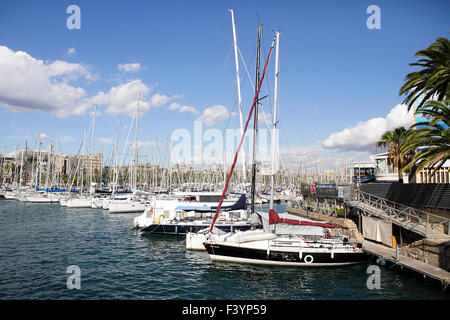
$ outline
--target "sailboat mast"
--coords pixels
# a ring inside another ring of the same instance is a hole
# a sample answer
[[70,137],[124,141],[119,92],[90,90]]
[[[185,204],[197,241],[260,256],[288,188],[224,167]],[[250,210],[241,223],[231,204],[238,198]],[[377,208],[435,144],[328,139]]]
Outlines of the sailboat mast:
[[99,153],[101,161],[100,162],[100,189],[103,189],[103,143],[104,142],[100,141],[100,149]]
[[40,133],[38,136],[39,155],[38,166],[36,180],[36,184],[39,188],[41,185],[41,148]]
[[156,166],[157,160],[157,146],[158,142],[157,141],[157,137],[155,137],[154,150],[154,160],[153,169],[154,175],[153,173],[154,187],[154,192],[156,192],[157,188],[157,170]]
[[209,231],[210,234],[213,229],[215,222],[217,218],[226,193],[227,192],[231,176],[232,176],[239,153],[243,143],[245,133],[248,127],[249,122],[251,118],[255,107],[257,103],[257,99],[261,86],[263,80],[265,76],[266,69],[274,46],[274,42],[272,42],[263,71],[261,78],[261,80],[258,85],[253,101],[246,123],[244,127],[244,133],[241,137],[237,150],[235,154],[233,162],[231,166],[229,174],[223,190],[221,198],[218,205],[212,222]]
[[[237,43],[236,32],[235,28],[234,13],[230,8],[229,12],[230,11],[232,19],[234,50],[235,58],[236,76],[238,95],[238,100],[240,116],[240,121],[241,134],[242,136],[244,127],[243,129],[244,124],[243,123],[242,104],[241,93],[240,81],[239,66],[238,58]],[[245,186],[246,176],[245,152],[245,147],[242,150],[242,158],[243,182]]]
[[276,172],[275,167],[276,140],[277,117],[278,99],[278,83],[279,77],[278,79],[279,73],[279,37],[280,33],[278,30],[276,33],[276,45],[275,68],[275,72],[274,105],[273,123],[272,136],[272,156],[271,167],[272,165],[271,172],[271,182],[270,205],[270,209],[273,209],[274,195],[274,176]]
[[[258,121],[258,116],[259,94],[259,90],[257,90],[255,94],[256,94],[256,99],[254,117],[253,143],[252,171],[251,197],[251,211],[252,215],[255,212],[254,205],[256,189],[256,151],[257,141],[258,125],[257,127]],[[260,54],[261,34],[262,24],[259,24],[258,27],[257,53],[256,64],[256,77],[255,88],[259,88],[260,74]]]
[[112,195],[114,195],[116,193],[118,180],[119,173],[118,162],[118,132],[116,131],[115,139],[114,152],[114,177],[113,190]]
[[19,187],[22,187],[23,179],[23,175],[24,159],[24,151],[22,148],[21,157],[20,174]]
[[137,187],[137,175],[138,157],[137,147],[138,127],[139,112],[140,96],[140,91],[138,94],[138,100],[136,118],[135,138],[134,149],[134,166],[133,171],[132,184],[133,192],[135,192]]
[[86,131],[84,131],[84,135],[82,153],[81,177],[81,185],[80,194],[81,196],[83,192],[84,176],[84,165],[86,154],[85,150],[86,142]]
[[93,179],[93,173],[94,175],[93,168],[93,158],[92,158],[94,154],[94,143],[95,129],[96,111],[97,107],[95,104],[94,108],[93,121],[93,127],[91,141],[91,154],[89,158],[90,158],[90,178],[89,191],[91,191]]

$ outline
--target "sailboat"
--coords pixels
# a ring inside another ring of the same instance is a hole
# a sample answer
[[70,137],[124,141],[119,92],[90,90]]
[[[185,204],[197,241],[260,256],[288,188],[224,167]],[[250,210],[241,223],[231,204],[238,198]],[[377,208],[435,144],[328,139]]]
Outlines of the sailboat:
[[[291,266],[331,266],[355,264],[366,261],[367,257],[358,243],[350,243],[348,239],[340,236],[336,231],[333,236],[330,229],[339,229],[336,225],[287,217],[282,217],[273,210],[275,141],[272,138],[272,164],[270,209],[268,214],[261,212],[256,212],[261,219],[263,226],[263,230],[252,230],[241,232],[231,233],[227,235],[213,235],[215,218],[212,222],[207,239],[203,244],[210,257],[214,261],[224,261],[255,264]],[[273,129],[276,129],[277,94],[279,70],[279,30],[276,34],[276,45],[275,85]],[[254,125],[256,130],[258,96],[261,85],[274,44],[273,41],[263,71],[249,116],[247,124],[255,107]],[[252,186],[255,182],[255,161],[253,161],[253,169]],[[254,208],[255,190],[253,185],[252,199],[252,211]],[[260,28],[258,28],[258,60],[259,58]],[[259,80],[259,61],[257,61],[257,80]],[[241,145],[239,145],[235,156],[236,160]],[[234,163],[230,171],[230,177],[234,168]],[[227,187],[226,183],[223,194],[225,194]],[[220,205],[216,212],[216,216],[220,209]],[[277,133],[273,130],[272,137]]]
[[[109,200],[107,206],[110,213],[134,213],[138,212],[141,213],[145,211],[150,205],[150,201],[147,199],[148,193],[143,191],[137,190],[137,165],[138,167],[137,159],[138,155],[137,148],[138,126],[139,113],[139,109],[141,96],[139,91],[138,96],[138,101],[134,119],[135,121],[135,132],[134,151],[132,160],[133,164],[132,166],[131,181],[132,194],[128,195],[125,199],[114,199]],[[118,182],[116,179],[116,186]]]
[[[62,201],[62,203],[60,199],[60,204],[65,206],[68,208],[77,208],[75,209],[84,208],[91,208],[91,199],[90,195],[83,193],[84,175],[84,164],[86,156],[85,152],[86,140],[86,131],[84,132],[83,147],[82,158],[78,160],[77,168],[81,163],[80,173],[81,171],[81,178],[77,177],[80,183],[80,194],[75,197],[69,191],[69,197],[65,203],[63,198]],[[72,186],[68,189],[71,190]],[[95,111],[94,116],[95,118]]]
[[[206,228],[211,224],[212,217],[218,205],[221,195],[208,192],[203,193],[192,193],[196,196],[186,196],[180,199],[153,199],[150,206],[139,216],[135,218],[133,223],[135,228],[144,232],[170,234],[181,234],[194,233]],[[221,214],[219,218],[218,228],[225,232],[236,230],[246,230],[250,229],[250,222],[248,219],[246,205],[246,197],[244,193],[237,201],[231,201],[227,200],[222,208]],[[202,245],[202,240],[199,245]]]
[[[247,206],[244,207],[245,212],[241,212],[240,217],[244,216],[246,221],[238,222],[236,224],[224,222],[223,221],[219,228],[213,227],[214,235],[218,237],[223,235],[227,232],[242,231],[254,229],[256,223],[258,228],[261,227],[258,221],[252,221],[251,217],[248,219]],[[236,76],[237,89],[239,109],[241,135],[244,135],[244,127],[242,109],[242,104],[240,82],[239,67],[238,50],[234,14],[233,10],[229,9],[231,16],[235,60]],[[186,233],[186,250],[205,250],[203,243],[205,241],[208,234],[208,228],[199,229],[197,227],[196,230],[190,230],[190,232]],[[240,187],[245,192],[246,171],[245,156],[244,149],[242,155],[242,184]],[[228,216],[224,211],[221,207],[222,211],[219,216],[222,218]],[[248,199],[242,195],[239,201],[248,202]],[[224,167],[224,179],[226,179],[225,165]]]

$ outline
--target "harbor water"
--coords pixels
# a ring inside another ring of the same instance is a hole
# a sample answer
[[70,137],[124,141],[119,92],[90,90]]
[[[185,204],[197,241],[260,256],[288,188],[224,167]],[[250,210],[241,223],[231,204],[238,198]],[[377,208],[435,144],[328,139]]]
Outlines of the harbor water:
[[[135,231],[132,227],[132,221],[136,214],[114,214],[96,209],[68,209],[56,204],[36,204],[5,200],[0,202],[0,299],[148,299],[155,300],[184,299],[188,300],[221,299],[231,300],[238,299],[302,300],[317,299],[419,299],[449,299],[449,294],[433,281],[402,273],[388,266],[380,266],[380,288],[369,289],[367,285],[368,277],[368,267],[377,263],[370,260],[365,264],[341,267],[300,268],[248,265],[231,263],[212,262],[205,251],[185,251],[185,236],[146,234]],[[73,274],[68,266],[78,266],[80,273],[80,289],[68,288],[68,279]],[[286,207],[280,204],[277,211],[281,211]]]

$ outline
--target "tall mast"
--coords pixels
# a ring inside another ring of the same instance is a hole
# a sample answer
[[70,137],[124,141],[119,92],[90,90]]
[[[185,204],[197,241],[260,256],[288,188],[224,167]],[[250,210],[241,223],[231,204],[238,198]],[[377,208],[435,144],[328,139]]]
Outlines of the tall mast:
[[153,173],[154,187],[154,192],[156,192],[157,188],[157,170],[156,166],[157,158],[157,137],[155,137],[154,154],[154,160],[153,169],[154,175]]
[[[251,213],[253,214],[255,211],[254,205],[256,189],[256,151],[257,141],[258,125],[257,127],[258,121],[258,113],[259,95],[259,91],[260,90],[256,89],[256,97],[254,118],[253,143],[253,149],[252,170],[252,174],[251,197]],[[257,53],[256,66],[256,75],[255,88],[259,88],[260,74],[260,54],[261,34],[262,24],[259,24],[258,27]]]
[[[236,32],[235,27],[234,14],[233,10],[229,9],[232,19],[233,34],[234,44],[235,64],[236,68],[236,77],[238,93],[238,100],[240,115],[240,120],[241,136],[243,133],[244,126],[243,121],[242,106],[241,93],[240,80],[239,67],[238,58],[237,43]],[[245,148],[244,147],[242,150],[242,157],[243,183],[245,186],[246,176],[245,152]]]
[[24,159],[24,151],[22,148],[21,157],[20,174],[19,187],[21,187],[23,182],[23,175]]
[[86,131],[84,131],[83,148],[82,156],[81,175],[81,184],[80,195],[82,195],[84,180],[84,163],[86,155],[85,149],[86,143]]
[[47,154],[46,171],[47,175],[46,176],[45,185],[45,189],[49,188],[48,187],[49,178],[51,169],[51,155],[53,151],[53,147],[51,142],[50,144],[50,148],[48,153]]
[[103,188],[103,143],[104,142],[100,141],[100,149],[99,153],[100,161],[100,186],[102,190]]
[[132,182],[132,186],[133,192],[135,192],[137,187],[137,167],[138,163],[137,154],[138,154],[137,149],[138,126],[139,111],[140,97],[140,91],[138,94],[138,100],[136,118],[135,138],[134,149],[134,164]]
[[53,156],[54,160],[53,169],[54,167],[54,173],[52,177],[51,187],[57,185],[59,186],[58,180],[59,176],[58,163],[58,155],[59,149],[58,151],[59,136],[56,136],[55,148],[55,152]]
[[[242,135],[236,152],[234,158],[229,174],[222,193],[221,199],[216,209],[216,211],[209,230],[209,234],[213,231],[214,224],[217,218],[226,193],[228,189],[230,179],[232,176],[238,156],[240,150],[242,146],[244,138],[244,135]],[[248,118],[247,117],[246,123],[244,129],[244,133],[246,132],[248,125],[255,107],[262,82],[264,78],[266,70],[274,45],[274,41],[273,41],[270,48],[265,65],[264,66],[262,76],[255,94]]]
[[91,154],[89,158],[90,158],[90,178],[89,191],[91,191],[92,184],[93,180],[93,158],[92,158],[94,154],[94,141],[95,129],[96,111],[97,106],[95,104],[94,108],[93,121],[93,127],[91,141]]
[[272,135],[272,156],[271,167],[272,165],[271,172],[271,182],[270,205],[270,209],[273,209],[274,195],[274,176],[276,172],[275,167],[276,140],[277,117],[278,99],[278,91],[279,69],[279,37],[280,33],[278,30],[276,33],[276,44],[275,71],[274,106],[273,122]]
[[166,134],[166,180],[166,186],[167,190],[168,190],[170,186],[169,175],[169,141],[168,134]]
[[41,185],[41,148],[40,135],[39,133],[38,138],[39,156],[37,172],[36,180],[36,184],[39,188]]
[[[36,151],[32,150],[32,166],[31,179],[30,186],[33,187],[33,184],[35,177],[34,167],[35,163],[35,152]],[[3,168],[3,163],[2,165],[2,170]]]

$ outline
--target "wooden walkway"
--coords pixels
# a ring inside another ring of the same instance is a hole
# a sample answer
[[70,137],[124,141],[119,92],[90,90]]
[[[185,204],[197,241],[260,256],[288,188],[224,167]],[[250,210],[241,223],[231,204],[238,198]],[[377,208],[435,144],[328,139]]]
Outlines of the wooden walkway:
[[399,260],[396,260],[396,250],[370,241],[364,240],[363,243],[363,249],[366,253],[380,257],[388,261],[411,270],[422,274],[427,277],[440,281],[442,285],[446,287],[450,282],[450,273],[443,269],[408,257],[401,255],[398,256]]

